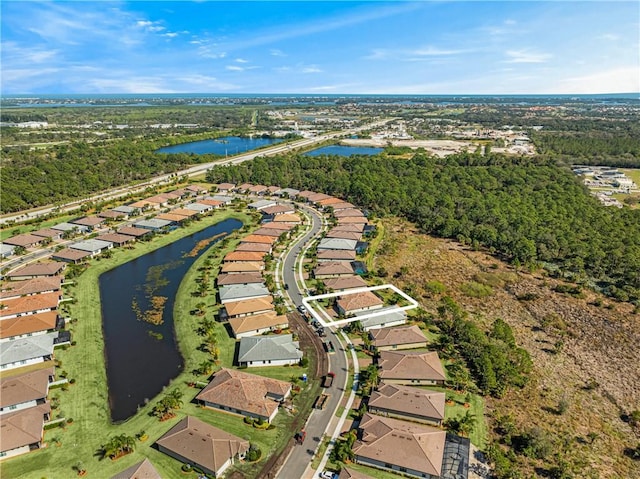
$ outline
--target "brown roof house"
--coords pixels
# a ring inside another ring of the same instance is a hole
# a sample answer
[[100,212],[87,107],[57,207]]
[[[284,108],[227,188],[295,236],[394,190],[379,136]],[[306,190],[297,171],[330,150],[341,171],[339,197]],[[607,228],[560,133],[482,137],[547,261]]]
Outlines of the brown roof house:
[[56,291],[26,296],[10,299],[3,299],[0,311],[0,320],[11,319],[11,318],[57,310],[59,302],[62,298],[62,291]]
[[217,285],[219,286],[237,284],[241,284],[245,285],[258,283],[259,284],[264,283],[264,279],[260,273],[254,272],[249,272],[247,273],[225,273],[218,275],[217,280]]
[[0,416],[0,460],[26,453],[40,448],[42,443],[44,422],[49,420],[50,414],[50,406],[47,402],[40,405],[16,411]]
[[264,260],[265,253],[255,252],[237,251],[233,251],[224,256],[223,263],[238,262],[260,262]]
[[225,368],[215,373],[210,382],[196,397],[204,406],[240,415],[261,419],[270,423],[276,416],[280,402],[287,398],[291,391],[291,383]]
[[412,349],[423,348],[427,348],[427,338],[417,325],[406,326],[389,328],[373,329],[368,332],[372,341],[373,345],[377,351]]
[[162,478],[150,461],[146,458],[142,461],[137,463],[123,471],[110,478],[112,479],[162,479]]
[[381,369],[379,376],[384,382],[391,384],[422,385],[443,385],[446,379],[445,373],[439,358],[437,352],[417,351],[381,351],[377,362]]
[[273,305],[273,300],[271,296],[261,298],[228,302],[224,305],[224,309],[227,318],[242,317],[254,314],[265,313],[269,311],[273,311],[275,309]]
[[221,267],[221,273],[225,273],[236,274],[240,273],[261,272],[265,267],[264,263],[260,261],[246,262],[239,262],[232,262],[224,263]]
[[317,253],[317,258],[318,262],[337,261],[346,261],[350,262],[356,260],[356,250],[341,250],[327,249],[325,250],[319,250]]
[[5,239],[3,242],[10,245],[28,248],[40,245],[43,240],[44,242],[44,237],[27,233],[21,234]]
[[63,319],[59,319],[57,311],[50,311],[48,312],[26,315],[0,321],[0,340],[8,339],[13,340],[42,334],[56,330],[59,322],[62,323]]
[[372,391],[368,404],[368,411],[373,414],[440,426],[445,416],[445,393],[408,386],[382,383],[378,385],[377,390]]
[[54,370],[51,366],[50,368],[40,369],[23,374],[0,379],[0,415],[2,415],[20,410],[37,406],[45,403],[48,393],[50,384],[54,379]]
[[35,278],[27,280],[8,282],[0,288],[0,299],[4,300],[18,298],[22,296],[28,296],[36,294],[59,291],[61,287],[62,278],[59,276],[52,276],[54,277]]
[[186,416],[166,433],[156,441],[158,450],[180,461],[197,467],[208,473],[218,477],[238,459],[242,459],[249,448],[249,442],[219,429],[191,416]]
[[245,337],[260,335],[273,331],[286,329],[290,326],[286,315],[279,315],[274,311],[270,311],[265,313],[242,317],[232,318],[229,321],[229,325],[235,338],[239,339]]
[[384,306],[383,300],[371,291],[364,291],[366,292],[355,293],[342,296],[336,302],[336,307],[339,313],[345,316],[360,312],[378,309]]
[[318,279],[335,278],[343,276],[352,276],[355,272],[351,263],[343,261],[328,261],[326,262],[320,262],[314,270],[314,277]]
[[363,417],[360,424],[360,439],[356,441],[353,447],[356,462],[381,469],[400,472],[409,476],[432,479],[440,478],[443,471],[443,462],[445,450],[446,432],[436,428],[404,421],[372,415],[367,413]]
[[326,288],[330,290],[335,292],[339,292],[351,289],[366,287],[368,286],[364,279],[357,275],[353,275],[349,276],[341,276],[343,277],[325,279],[324,282]]

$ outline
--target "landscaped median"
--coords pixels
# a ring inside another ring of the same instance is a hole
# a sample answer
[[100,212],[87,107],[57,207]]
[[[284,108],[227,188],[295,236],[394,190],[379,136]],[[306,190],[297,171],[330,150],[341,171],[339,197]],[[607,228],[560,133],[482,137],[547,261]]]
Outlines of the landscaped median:
[[[94,260],[69,292],[77,302],[71,306],[71,317],[78,320],[72,325],[73,337],[77,344],[65,351],[56,350],[56,358],[63,363],[59,371],[65,370],[76,381],[65,390],[53,389],[50,396],[58,396],[60,405],[53,413],[54,418],[60,415],[73,421],[64,423],[66,427],[46,430],[44,442],[50,447],[2,462],[2,476],[33,479],[74,477],[74,465],[82,461],[87,477],[108,478],[148,456],[162,476],[169,479],[183,477],[179,462],[151,448],[155,441],[186,414],[197,417],[241,437],[250,437],[266,455],[284,429],[279,427],[279,417],[274,430],[258,430],[243,423],[242,418],[203,409],[190,402],[200,389],[189,388],[186,383],[193,378],[192,370],[202,353],[196,349],[203,340],[196,334],[197,318],[188,314],[191,300],[202,301],[190,295],[194,287],[193,280],[204,261],[213,251],[218,259],[234,247],[237,241],[230,241],[224,249],[215,245],[198,259],[183,280],[177,297],[174,317],[176,332],[185,363],[184,372],[173,381],[168,389],[179,388],[183,395],[184,404],[174,419],[162,422],[149,414],[158,399],[153,397],[136,415],[119,425],[111,424],[104,358],[98,278],[101,274],[117,266],[225,219],[234,218],[246,222],[250,219],[245,213],[221,212],[164,235],[157,236],[150,242],[140,242],[132,249],[116,249],[110,259]],[[143,433],[149,438],[145,441],[135,441],[134,452],[116,460],[100,459],[99,451],[111,438],[122,434],[135,437]],[[221,339],[226,337],[223,325],[216,325],[223,329],[218,333]],[[213,304],[216,300],[209,294],[208,303]],[[288,368],[293,375],[298,368]]]

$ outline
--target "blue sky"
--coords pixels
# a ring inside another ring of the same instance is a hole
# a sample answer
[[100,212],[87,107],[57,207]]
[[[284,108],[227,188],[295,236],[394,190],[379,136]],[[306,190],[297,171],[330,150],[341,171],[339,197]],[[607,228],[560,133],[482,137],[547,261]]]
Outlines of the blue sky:
[[1,94],[44,93],[298,93],[441,94],[603,93],[640,91],[640,10],[638,2],[446,1],[399,2],[366,1],[248,2],[196,1],[115,2],[105,1],[48,2],[1,0]]

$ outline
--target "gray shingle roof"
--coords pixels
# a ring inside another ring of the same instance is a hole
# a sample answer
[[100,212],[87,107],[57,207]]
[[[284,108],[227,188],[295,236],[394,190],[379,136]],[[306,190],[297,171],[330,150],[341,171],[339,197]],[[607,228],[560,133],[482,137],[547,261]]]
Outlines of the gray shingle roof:
[[269,291],[263,284],[253,283],[252,284],[230,285],[219,286],[219,293],[220,299],[223,304],[230,301],[236,301],[245,298],[256,298],[270,295]]
[[50,355],[53,353],[53,347],[54,339],[58,337],[58,332],[53,332],[15,340],[6,342],[0,343],[0,364],[3,365]]
[[241,363],[253,361],[284,360],[302,359],[303,353],[299,349],[299,343],[296,341],[292,341],[292,334],[284,335],[242,338],[240,342],[238,357],[238,362]]

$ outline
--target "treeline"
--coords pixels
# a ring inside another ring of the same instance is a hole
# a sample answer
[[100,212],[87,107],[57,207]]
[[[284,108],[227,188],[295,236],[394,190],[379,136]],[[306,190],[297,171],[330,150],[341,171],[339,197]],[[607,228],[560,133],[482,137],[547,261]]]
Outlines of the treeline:
[[568,133],[548,132],[532,132],[531,137],[539,153],[556,157],[570,164],[605,165],[623,167],[640,167],[640,128],[636,128],[635,131],[625,131],[613,133],[591,131],[587,133],[579,132]]
[[517,265],[536,265],[541,262],[554,264],[563,272],[578,278],[586,276],[597,279],[604,290],[622,300],[640,300],[640,210],[603,208],[575,178],[571,172],[549,160],[494,155],[487,157],[466,153],[439,158],[418,151],[409,159],[380,156],[322,157],[290,156],[260,158],[238,165],[213,168],[207,175],[211,182],[248,182],[319,191],[340,197],[380,215],[392,214],[406,217],[427,233],[454,239],[477,247],[483,246]]

